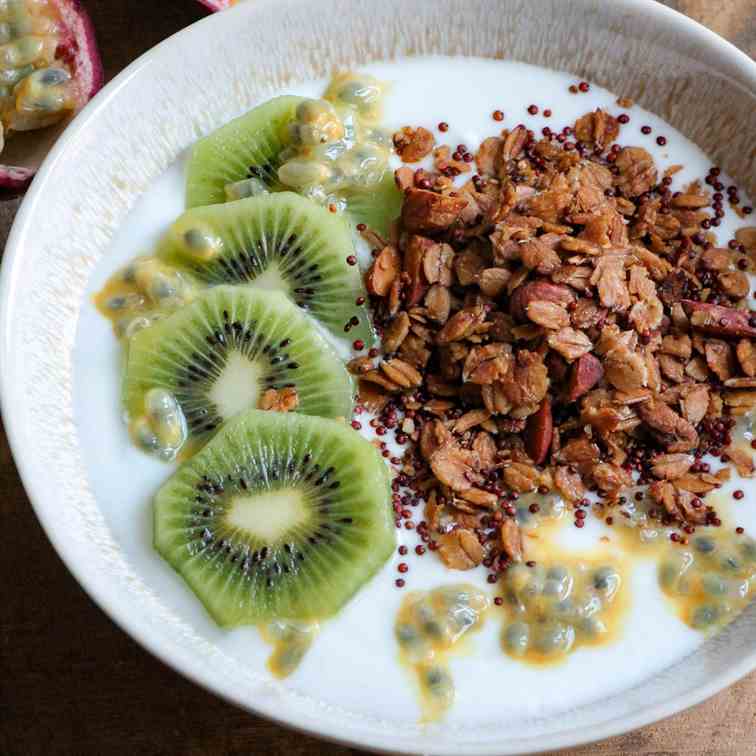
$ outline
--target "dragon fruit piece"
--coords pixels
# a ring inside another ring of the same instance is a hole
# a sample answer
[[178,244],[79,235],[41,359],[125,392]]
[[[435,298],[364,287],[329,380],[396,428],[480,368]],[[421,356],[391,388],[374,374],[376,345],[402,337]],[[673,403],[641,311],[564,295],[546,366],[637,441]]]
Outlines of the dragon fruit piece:
[[0,153],[0,187],[17,191],[25,188],[33,177],[39,165],[67,121],[85,105],[102,86],[104,77],[91,21],[78,0],[0,0]]

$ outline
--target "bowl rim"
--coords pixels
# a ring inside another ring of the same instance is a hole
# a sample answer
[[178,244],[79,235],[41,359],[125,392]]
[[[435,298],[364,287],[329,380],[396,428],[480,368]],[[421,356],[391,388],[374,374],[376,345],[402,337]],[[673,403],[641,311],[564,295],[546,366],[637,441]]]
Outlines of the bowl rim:
[[[87,128],[90,121],[109,106],[127,82],[154,63],[169,49],[198,26],[228,23],[222,17],[263,12],[266,6],[275,12],[276,0],[258,0],[248,4],[240,3],[229,9],[197,21],[173,34],[137,58],[109,82],[85,107],[67,127],[43,162],[17,213],[7,240],[0,270],[0,412],[11,452],[24,488],[45,534],[68,570],[97,606],[121,629],[157,658],[194,683],[224,700],[257,716],[263,716],[289,728],[337,743],[385,753],[419,753],[455,756],[512,753],[506,746],[487,744],[470,744],[430,750],[417,739],[397,738],[393,735],[372,736],[371,743],[358,742],[334,726],[313,727],[310,719],[296,712],[285,712],[274,704],[248,700],[206,678],[201,670],[186,662],[171,643],[154,634],[134,616],[112,601],[110,591],[90,577],[73,544],[56,532],[41,490],[26,459],[34,451],[23,439],[20,420],[9,397],[12,389],[8,366],[11,362],[11,317],[17,280],[18,262],[22,254],[31,223],[47,187],[53,181],[55,169],[68,148]],[[529,753],[541,753],[593,743],[620,735],[672,716],[704,701],[756,669],[756,649],[710,678],[706,684],[659,704],[649,705],[630,715],[623,715],[601,722],[588,733],[577,727],[544,737]],[[698,22],[654,0],[614,0],[613,7],[619,13],[645,14],[651,24],[655,18],[675,24],[693,41],[711,48],[739,70],[756,87],[756,62],[735,46]],[[587,7],[592,0],[571,0]],[[300,4],[306,0],[288,0]]]

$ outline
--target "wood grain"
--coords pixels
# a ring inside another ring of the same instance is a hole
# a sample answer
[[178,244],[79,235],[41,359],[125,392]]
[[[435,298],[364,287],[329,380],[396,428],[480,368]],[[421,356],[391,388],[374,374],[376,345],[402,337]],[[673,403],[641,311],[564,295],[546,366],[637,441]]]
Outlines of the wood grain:
[[[0,566],[3,583],[0,610],[0,756],[108,754],[212,756],[255,753],[271,756],[346,756],[359,751],[324,743],[239,711],[190,683],[146,653],[96,607],[67,572],[41,530],[22,487],[0,425],[0,515],[3,525]],[[756,754],[756,675],[752,675],[706,703],[666,721],[597,745],[570,751],[571,755],[661,754]],[[203,15],[200,5],[190,0],[88,0],[98,33],[108,77],[113,76],[140,53]],[[679,0],[666,3],[705,23],[755,57],[756,53],[756,0]],[[4,245],[19,200],[0,201],[0,245]]]

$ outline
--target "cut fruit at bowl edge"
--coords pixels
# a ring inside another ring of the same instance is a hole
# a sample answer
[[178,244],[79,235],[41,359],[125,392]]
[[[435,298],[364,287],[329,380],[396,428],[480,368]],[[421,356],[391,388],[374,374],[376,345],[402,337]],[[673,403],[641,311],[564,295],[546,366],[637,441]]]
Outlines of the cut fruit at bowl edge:
[[[104,83],[104,73],[95,38],[94,27],[80,0],[50,0],[65,28],[56,53],[71,66],[75,84],[76,113],[97,93]],[[24,139],[24,146],[18,150],[11,149],[10,164],[5,163],[5,157],[0,156],[0,188],[18,191],[26,188],[34,176],[39,166],[60,132],[60,124],[34,132],[35,140]]]
[[51,0],[71,37],[63,40],[64,55],[73,59],[76,66],[78,88],[77,93],[77,109],[81,109],[104,84],[104,71],[97,46],[94,27],[89,15],[79,0]]

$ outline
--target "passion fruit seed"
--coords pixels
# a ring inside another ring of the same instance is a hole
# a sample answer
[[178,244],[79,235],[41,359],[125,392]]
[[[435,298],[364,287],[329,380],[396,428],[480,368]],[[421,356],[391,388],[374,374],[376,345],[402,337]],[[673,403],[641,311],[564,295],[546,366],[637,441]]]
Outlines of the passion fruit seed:
[[384,94],[385,86],[378,80],[371,76],[365,75],[357,75],[347,72],[338,75],[334,78],[325,95],[326,99],[335,102],[339,102],[354,107],[363,118],[374,120],[380,115],[380,105]]
[[702,578],[702,583],[704,591],[710,595],[715,596],[719,596],[726,595],[728,591],[728,586],[726,581],[719,575],[715,573],[705,573]]
[[148,420],[142,416],[132,421],[129,426],[129,432],[132,439],[137,446],[148,452],[156,452],[159,446],[159,442]]
[[301,189],[325,183],[330,179],[332,172],[328,166],[322,163],[300,158],[295,158],[286,162],[279,168],[278,177],[282,184],[290,187]]
[[530,640],[530,625],[525,622],[514,622],[506,627],[504,635],[504,641],[507,651],[513,655],[520,656],[526,652],[529,646]]
[[750,602],[756,582],[756,567],[753,558],[749,559],[747,553],[750,539],[744,542],[740,534],[728,533],[719,533],[711,536],[697,536],[692,540],[692,551],[681,551],[677,550],[660,565],[658,576],[661,587],[675,603],[684,622],[695,629],[705,631],[722,626],[728,622]]
[[378,145],[365,144],[357,146],[348,152],[334,164],[341,177],[350,179],[355,185],[368,186],[378,183],[384,175],[386,164],[386,148]]
[[543,587],[543,591],[544,595],[556,598],[560,600],[565,599],[570,593],[572,589],[573,579],[566,569],[562,567],[553,567],[547,571],[546,578]]
[[440,666],[431,666],[424,672],[423,679],[424,686],[433,697],[438,700],[441,705],[446,708],[453,702],[454,696],[454,685],[451,676],[447,670]]
[[140,331],[154,324],[160,317],[157,313],[150,316],[139,316],[119,320],[116,324],[116,334],[119,338],[123,338],[129,340]]
[[664,562],[659,569],[659,579],[662,587],[669,590],[673,589],[680,575],[677,565],[671,562]]
[[331,103],[325,100],[308,99],[303,101],[296,109],[296,120],[289,125],[293,144],[308,147],[313,147],[335,142],[344,138],[345,134],[345,126]]
[[33,36],[29,35],[7,43],[0,46],[0,66],[8,68],[16,68],[40,62],[54,60],[54,47],[56,43],[54,39],[40,36]]
[[489,606],[488,598],[481,592],[471,586],[445,586],[426,593],[415,593],[406,597],[400,609],[394,629],[403,661],[412,666],[419,680],[427,720],[434,719],[441,715],[454,700],[454,685],[445,663],[445,657],[467,632],[480,626],[485,612]]
[[383,130],[369,127],[365,121],[372,119],[380,103],[383,88],[377,80],[355,80],[352,74],[338,75],[326,93],[326,99],[306,99],[299,103],[289,127],[290,143],[279,155],[280,165],[276,175],[281,184],[301,191],[309,198],[327,207],[333,212],[344,211],[349,205],[349,193],[376,186],[383,181],[388,170],[392,138]]
[[608,633],[608,629],[605,623],[599,618],[591,616],[584,619],[580,623],[578,627],[579,632],[591,639],[596,639]]
[[702,554],[708,554],[713,552],[716,548],[716,544],[712,538],[705,536],[698,536],[693,541],[693,545],[696,550]]
[[137,264],[133,274],[133,280],[135,287],[149,299],[153,305],[164,307],[172,303],[166,300],[174,300],[173,304],[176,306],[188,303],[193,297],[194,289],[187,279],[178,271],[162,263],[154,258],[144,258]]
[[24,130],[37,128],[55,122],[66,112],[75,109],[76,103],[73,94],[71,72],[62,66],[48,67],[54,63],[58,41],[59,28],[54,9],[48,2],[36,0],[32,2],[17,3],[0,12],[0,78],[2,85],[16,88],[3,93],[2,122],[5,129]]
[[509,622],[503,629],[501,637],[502,648],[508,655],[537,663],[558,661],[581,644],[601,642],[608,633],[609,612],[621,589],[620,571],[610,565],[593,568],[581,561],[573,565],[555,564],[545,566],[540,563],[529,567],[517,563],[503,573],[503,597],[510,607]]
[[163,389],[156,388],[148,391],[144,398],[144,414],[136,417],[129,424],[130,435],[138,446],[148,452],[155,453],[163,459],[173,459],[187,438],[187,426],[185,417],[176,398],[169,392]]
[[411,624],[398,624],[395,629],[395,634],[400,645],[411,645],[417,642],[421,636]]
[[756,561],[756,541],[749,538],[744,542],[740,544],[740,550],[744,557],[750,561]]
[[32,72],[15,87],[16,112],[9,122],[11,128],[19,131],[37,128],[44,123],[54,123],[62,112],[71,110],[76,106],[71,91],[72,78],[68,71],[60,68],[49,68]]
[[260,626],[260,633],[262,638],[273,646],[273,652],[268,660],[268,667],[273,675],[281,679],[289,676],[297,669],[313,642],[319,631],[319,624],[315,622],[301,622],[285,620],[275,620]]
[[703,630],[708,628],[718,622],[720,618],[720,611],[718,607],[714,605],[705,605],[696,609],[692,618],[691,623],[694,628]]
[[602,567],[595,571],[593,575],[593,587],[605,597],[611,597],[619,590],[621,581],[619,573],[613,567]]
[[147,301],[145,297],[136,293],[129,293],[127,294],[114,296],[107,300],[106,305],[108,309],[113,311],[134,310],[142,308]]
[[551,494],[542,495],[535,493],[521,495],[515,504],[517,522],[524,531],[531,531],[546,523],[559,521],[564,515],[566,510],[564,501],[561,497]]
[[235,201],[241,199],[268,194],[269,190],[262,180],[256,177],[252,177],[246,179],[228,184],[225,187],[226,201]]
[[153,256],[137,258],[110,278],[103,289],[95,298],[95,302],[102,314],[113,322],[115,334],[119,338],[130,339],[134,334],[167,316],[177,309],[193,300],[199,291],[198,285],[185,273]]
[[570,625],[563,622],[555,621],[534,626],[534,633],[533,644],[536,650],[545,656],[549,656],[555,654],[567,654],[573,647],[575,640],[575,629]]
[[23,79],[33,73],[35,69],[33,65],[29,65],[19,68],[0,68],[0,86],[7,87],[12,87],[17,84]]
[[183,251],[188,259],[205,262],[213,259],[219,256],[223,249],[223,240],[208,229],[196,226],[184,230],[183,237]]

